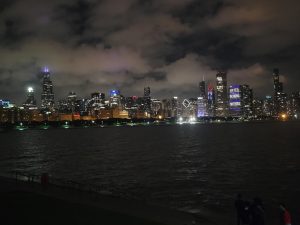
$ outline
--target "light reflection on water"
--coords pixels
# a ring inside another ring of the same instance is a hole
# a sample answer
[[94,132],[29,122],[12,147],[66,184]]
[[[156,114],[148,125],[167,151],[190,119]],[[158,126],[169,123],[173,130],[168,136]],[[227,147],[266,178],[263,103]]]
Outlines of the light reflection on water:
[[300,123],[266,123],[250,124],[211,124],[137,127],[116,127],[85,129],[60,129],[13,131],[0,133],[1,146],[0,157],[0,168],[2,172],[14,170],[18,170],[33,173],[49,172],[52,176],[83,182],[117,187],[125,192],[153,203],[157,203],[192,212],[202,212],[208,209],[225,214],[232,209],[232,202],[236,193],[241,192],[250,198],[256,195],[261,196],[270,207],[275,207],[275,202],[280,200],[287,202],[292,205],[299,201],[300,154],[299,129]]

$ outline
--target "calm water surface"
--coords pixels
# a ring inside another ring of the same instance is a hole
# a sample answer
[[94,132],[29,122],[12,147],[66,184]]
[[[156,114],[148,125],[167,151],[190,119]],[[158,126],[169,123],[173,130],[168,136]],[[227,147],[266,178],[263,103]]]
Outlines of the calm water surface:
[[113,187],[151,203],[155,203],[191,212],[208,214],[212,212],[225,215],[229,218],[233,211],[232,203],[236,193],[241,193],[250,199],[255,196],[260,196],[264,201],[273,220],[276,213],[276,202],[281,201],[287,202],[296,213],[300,214],[300,123],[254,123],[232,124],[212,124],[157,126],[61,129],[13,131],[1,132],[0,171],[3,173],[14,170],[35,173],[49,172],[53,176],[93,184],[103,185],[108,188]]

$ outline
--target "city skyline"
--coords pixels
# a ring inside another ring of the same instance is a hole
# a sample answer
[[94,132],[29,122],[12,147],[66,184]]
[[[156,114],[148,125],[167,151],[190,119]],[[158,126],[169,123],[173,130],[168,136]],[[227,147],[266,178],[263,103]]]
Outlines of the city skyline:
[[0,94],[1,98],[10,98],[19,103],[23,102],[24,89],[19,88],[33,85],[39,93],[42,79],[39,75],[39,66],[46,65],[53,69],[52,81],[56,84],[55,92],[57,97],[66,95],[65,90],[72,90],[84,96],[88,96],[90,91],[102,88],[107,92],[112,88],[121,90],[129,96],[144,92],[141,87],[150,86],[157,97],[178,95],[185,97],[198,95],[193,82],[202,80],[203,74],[206,81],[213,81],[218,70],[225,70],[230,74],[228,83],[246,83],[255,89],[255,95],[262,97],[266,94],[272,94],[270,71],[276,67],[281,69],[282,80],[288,93],[298,90],[299,82],[299,33],[296,20],[299,14],[299,1],[293,0],[288,2],[276,1],[258,1],[214,0],[207,2],[192,0],[160,0],[141,1],[137,0],[115,0],[41,1],[31,0],[17,1],[1,1],[0,30]]
[[[229,97],[228,91],[230,90],[230,86],[235,85],[250,85],[245,82],[238,83],[236,82],[230,83],[227,79],[231,81],[230,76],[226,71],[218,71],[215,75],[215,80],[206,80],[204,75],[200,81],[195,80],[194,85],[192,88],[195,95],[191,96],[181,96],[176,94],[173,96],[162,96],[158,97],[155,92],[151,91],[152,95],[150,94],[150,89],[146,91],[149,86],[141,86],[139,91],[130,95],[126,94],[120,89],[107,87],[91,90],[90,89],[86,95],[81,95],[81,93],[78,93],[73,90],[63,90],[65,91],[61,97],[55,94],[55,98],[53,93],[56,87],[53,88],[52,83],[52,79],[55,75],[50,68],[45,66],[40,68],[40,76],[43,77],[40,84],[36,86],[28,84],[27,86],[23,88],[23,99],[19,102],[14,101],[14,99],[9,98],[4,98],[0,96],[0,99],[4,100],[8,100],[12,103],[19,105],[23,105],[25,101],[25,95],[32,92],[37,94],[41,94],[42,96],[50,98],[50,102],[56,102],[65,98],[72,92],[82,98],[89,98],[92,93],[96,92],[108,94],[113,90],[117,90],[121,92],[122,96],[126,96],[130,97],[135,96],[145,96],[147,92],[149,92],[147,95],[155,98],[162,99],[169,99],[175,96],[183,99],[187,98],[208,97],[209,87],[216,89],[220,84],[218,84],[218,74],[225,74],[226,78],[225,82],[226,88],[223,98],[224,96]],[[282,81],[283,76],[278,68],[274,68],[272,73],[269,74],[271,78],[270,87],[271,91],[267,93],[264,93],[260,96],[255,95],[255,89],[251,87],[253,91],[253,96],[258,99],[263,99],[269,96],[276,98],[277,96],[273,94],[275,86],[277,91],[283,92],[283,85],[286,94],[293,94],[286,92],[287,88]],[[43,100],[36,96],[35,99],[38,105],[43,105]],[[277,72],[277,81],[274,80],[274,73],[275,69]],[[50,97],[46,96],[49,91]],[[295,90],[292,92],[297,92],[300,90]],[[276,87],[275,81],[278,83]],[[42,106],[43,109],[47,106]],[[52,104],[54,103],[47,103]]]
[[21,106],[13,104],[8,100],[0,100],[0,109],[3,109],[1,115],[1,121],[39,121],[48,120],[50,115],[51,119],[56,121],[67,120],[76,120],[121,119],[132,119],[136,118],[143,119],[169,119],[176,120],[180,122],[184,119],[190,122],[194,122],[198,119],[205,118],[238,118],[242,120],[271,119],[285,118],[298,119],[300,114],[300,91],[295,92],[288,94],[285,91],[278,68],[273,69],[273,95],[268,95],[261,99],[255,98],[253,88],[247,84],[228,84],[228,73],[224,71],[220,71],[216,74],[215,81],[215,85],[211,83],[206,83],[204,77],[199,83],[197,97],[193,96],[186,98],[175,96],[168,98],[157,99],[151,95],[151,86],[144,87],[144,91],[143,95],[126,96],[121,90],[115,89],[111,89],[108,94],[96,91],[90,92],[90,96],[86,97],[80,97],[73,91],[69,91],[67,96],[56,101],[55,100],[54,86],[51,79],[51,73],[49,67],[44,67],[40,72],[43,77],[41,99],[41,105],[37,104],[34,88],[28,86],[26,99]]

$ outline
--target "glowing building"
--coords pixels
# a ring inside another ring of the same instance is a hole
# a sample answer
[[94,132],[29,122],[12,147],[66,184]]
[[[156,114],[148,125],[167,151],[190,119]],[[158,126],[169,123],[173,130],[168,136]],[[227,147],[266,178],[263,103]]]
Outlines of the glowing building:
[[144,111],[150,114],[151,114],[151,94],[150,87],[144,87]]
[[241,116],[242,114],[242,98],[241,85],[231,85],[229,89],[229,103],[230,115],[233,116]]
[[54,100],[53,85],[51,80],[50,79],[50,73],[48,68],[46,66],[42,71],[43,80],[42,85],[41,105],[41,108],[43,112],[50,112],[54,111]]
[[112,108],[121,107],[121,98],[120,91],[118,90],[111,90],[110,93],[109,106]]
[[218,72],[216,76],[216,109],[215,107],[216,116],[222,117],[226,117],[228,113],[228,106],[227,87],[227,73],[225,72]]
[[201,96],[197,98],[197,117],[199,118],[208,116],[207,109],[207,99],[206,101],[205,97],[201,97]]
[[242,108],[242,112],[243,116],[248,118],[249,117],[253,116],[253,90],[248,86],[250,85],[243,84],[245,85],[241,85],[241,96]]
[[266,96],[263,102],[263,115],[267,117],[270,117],[275,115],[274,110],[274,102],[272,96]]
[[287,111],[287,97],[286,93],[283,92],[283,84],[284,83],[280,82],[280,78],[279,69],[274,69],[273,72],[274,90],[274,108],[275,114],[276,116],[280,114],[288,112]]
[[215,116],[215,92],[214,88],[212,84],[209,84],[207,90],[207,108],[208,116],[213,117]]

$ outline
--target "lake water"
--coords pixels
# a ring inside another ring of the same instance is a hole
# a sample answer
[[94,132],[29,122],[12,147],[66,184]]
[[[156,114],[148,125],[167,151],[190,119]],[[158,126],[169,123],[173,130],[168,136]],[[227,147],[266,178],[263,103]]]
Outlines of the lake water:
[[285,201],[291,208],[293,213],[300,215],[300,122],[273,122],[271,123],[238,123],[153,126],[90,128],[6,131],[0,133],[1,148],[0,153],[0,172],[4,173],[14,170],[38,174],[47,172],[56,177],[92,184],[102,185],[108,188],[112,187],[130,195],[144,200],[150,203],[154,203],[190,212],[209,215],[217,214],[226,218],[228,224],[234,220],[233,207],[233,200],[238,192],[250,199],[258,195],[263,199],[266,206],[269,221],[276,221],[277,205],[278,201]]

